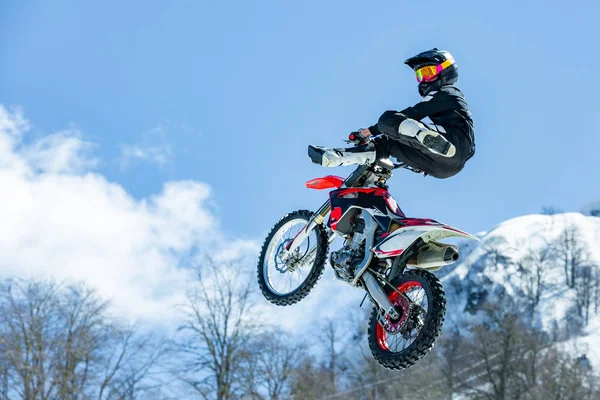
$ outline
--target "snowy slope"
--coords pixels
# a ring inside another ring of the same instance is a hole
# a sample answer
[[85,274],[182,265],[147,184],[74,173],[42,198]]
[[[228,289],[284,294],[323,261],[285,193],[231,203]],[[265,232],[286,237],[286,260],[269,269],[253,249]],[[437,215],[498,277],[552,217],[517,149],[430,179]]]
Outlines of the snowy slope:
[[[523,297],[523,277],[518,268],[519,260],[532,253],[539,253],[558,240],[563,231],[567,228],[575,229],[579,237],[579,241],[589,254],[588,264],[600,265],[600,218],[579,213],[567,213],[551,215],[531,215],[515,218],[504,222],[481,238],[481,242],[448,274],[442,278],[448,297],[447,325],[461,326],[465,319],[479,318],[478,307],[486,300],[493,300],[504,294],[516,298]],[[547,331],[551,331],[555,325],[565,324],[565,320],[575,305],[576,292],[566,284],[562,261],[554,254],[546,264],[546,286],[534,316],[534,325]],[[600,314],[592,314],[583,335],[569,341],[577,345],[577,350],[586,353],[593,364],[600,367],[600,353],[592,343],[600,343]]]
[[595,216],[600,217],[600,199],[597,200],[592,202],[583,207],[581,211],[584,214],[590,216]]

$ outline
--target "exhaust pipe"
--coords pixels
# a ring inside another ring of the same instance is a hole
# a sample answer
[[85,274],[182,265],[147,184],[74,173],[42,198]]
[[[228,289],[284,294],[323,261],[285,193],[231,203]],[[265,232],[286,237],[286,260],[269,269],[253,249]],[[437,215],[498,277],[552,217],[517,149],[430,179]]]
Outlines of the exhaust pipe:
[[430,242],[429,248],[421,250],[415,259],[409,261],[408,265],[424,269],[437,270],[446,265],[453,264],[459,260],[459,254],[454,246],[446,245],[438,245]]

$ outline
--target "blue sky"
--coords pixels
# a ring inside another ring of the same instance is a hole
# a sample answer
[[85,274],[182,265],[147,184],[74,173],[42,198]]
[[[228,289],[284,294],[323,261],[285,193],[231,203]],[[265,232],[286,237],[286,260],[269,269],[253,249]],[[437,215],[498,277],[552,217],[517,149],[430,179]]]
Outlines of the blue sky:
[[390,189],[407,215],[436,218],[469,231],[487,230],[507,218],[540,211],[547,204],[571,211],[600,196],[598,157],[600,142],[599,82],[596,71],[600,63],[598,49],[600,5],[593,1],[441,1],[415,2],[387,1],[217,2],[195,1],[3,1],[0,6],[0,104],[21,106],[33,126],[25,141],[75,126],[84,140],[95,143],[96,171],[122,186],[137,199],[159,192],[166,181],[190,179],[210,185],[212,207],[226,233],[239,237],[260,238],[286,212],[301,208],[316,209],[327,197],[304,187],[305,180],[324,174],[348,175],[351,168],[323,169],[310,163],[305,155],[307,143],[338,146],[349,131],[373,124],[384,110],[401,109],[419,101],[414,74],[401,63],[407,57],[434,46],[451,51],[460,67],[459,87],[464,91],[475,118],[477,153],[460,175],[445,181],[397,172]]

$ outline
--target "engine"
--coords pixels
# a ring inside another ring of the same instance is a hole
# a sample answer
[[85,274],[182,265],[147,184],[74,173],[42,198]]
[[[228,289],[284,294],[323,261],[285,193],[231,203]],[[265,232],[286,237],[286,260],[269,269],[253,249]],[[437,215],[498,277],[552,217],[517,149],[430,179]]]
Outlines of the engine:
[[353,228],[352,232],[347,239],[343,248],[337,251],[332,252],[330,258],[330,262],[337,277],[342,280],[347,281],[351,281],[354,277],[355,268],[364,258],[364,246],[365,236],[363,232],[364,228],[364,222],[361,218],[357,218],[353,224]]
[[335,273],[339,279],[346,281],[351,281],[354,277],[354,267],[359,264],[363,257],[359,255],[357,251],[350,249],[343,248],[331,253],[330,262],[333,268]]

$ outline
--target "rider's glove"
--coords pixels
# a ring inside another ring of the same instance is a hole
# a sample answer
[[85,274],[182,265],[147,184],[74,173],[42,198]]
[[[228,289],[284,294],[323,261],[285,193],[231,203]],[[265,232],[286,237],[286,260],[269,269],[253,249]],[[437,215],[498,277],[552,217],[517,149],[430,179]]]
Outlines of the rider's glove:
[[350,132],[347,142],[356,145],[361,145],[367,143],[368,139],[368,138],[363,137],[360,132],[360,130],[356,131]]

